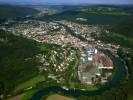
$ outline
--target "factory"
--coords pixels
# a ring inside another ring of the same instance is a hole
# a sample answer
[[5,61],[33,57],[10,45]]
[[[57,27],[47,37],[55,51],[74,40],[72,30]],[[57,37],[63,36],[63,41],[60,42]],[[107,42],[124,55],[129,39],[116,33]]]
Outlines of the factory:
[[108,81],[108,76],[109,78],[112,74],[113,67],[113,63],[111,59],[106,55],[103,53],[98,51],[96,48],[92,47],[87,47],[83,49],[80,53],[80,64],[78,70],[79,80],[80,80],[82,84],[87,84],[89,85],[94,84],[99,82],[104,83]]

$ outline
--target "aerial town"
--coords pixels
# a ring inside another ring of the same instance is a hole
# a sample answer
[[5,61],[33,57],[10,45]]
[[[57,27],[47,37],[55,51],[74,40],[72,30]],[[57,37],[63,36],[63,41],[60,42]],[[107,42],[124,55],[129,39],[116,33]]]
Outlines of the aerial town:
[[[77,74],[78,72],[78,77],[82,84],[88,84],[88,85],[101,83],[103,84],[111,80],[111,78],[113,71],[114,67],[111,58],[101,51],[99,50],[101,49],[105,49],[111,51],[115,56],[120,45],[117,45],[119,46],[109,44],[105,44],[100,41],[96,41],[93,37],[91,37],[92,34],[99,35],[101,31],[101,30],[100,26],[86,25],[78,24],[73,22],[65,21],[65,20],[53,22],[47,22],[34,20],[22,21],[16,22],[12,20],[11,20],[7,22],[6,21],[5,26],[1,26],[0,28],[4,30],[8,30],[10,32],[15,33],[15,35],[21,35],[28,38],[33,39],[41,43],[46,43],[59,45],[63,47],[67,46],[68,44],[71,45],[79,50],[80,58],[80,63],[78,67]],[[59,72],[63,72],[69,67],[70,61],[71,63],[74,59],[74,51],[71,52],[69,56],[66,56],[67,52],[64,48],[63,50],[59,55],[58,50],[57,50],[49,52],[52,54],[50,62],[47,61],[47,56],[41,54],[37,55],[37,58],[40,59],[40,60],[42,64],[39,68],[40,71],[45,71],[49,70],[48,66],[52,65],[53,72],[56,72],[53,74],[53,73],[49,75],[49,77],[54,79],[56,74],[54,74]],[[62,25],[64,25],[72,30],[75,34],[85,38],[89,41],[91,41],[91,43],[86,42],[88,41],[83,41],[69,33],[69,31]],[[57,63],[57,58],[64,59],[65,59],[62,63],[58,64]],[[77,20],[84,20],[81,18],[77,18]],[[64,56],[65,58],[62,57]]]
[[133,4],[130,2],[125,2],[131,0],[118,0],[118,2],[114,1],[106,0],[95,0],[93,1],[81,0],[15,0],[0,0],[0,100],[108,100],[133,100],[133,38]]

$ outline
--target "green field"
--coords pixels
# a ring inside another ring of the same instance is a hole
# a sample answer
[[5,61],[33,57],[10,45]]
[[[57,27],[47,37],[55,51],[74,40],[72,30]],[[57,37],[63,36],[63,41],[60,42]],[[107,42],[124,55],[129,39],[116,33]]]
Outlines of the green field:
[[15,88],[14,92],[16,92],[30,87],[34,87],[37,83],[44,81],[45,81],[45,79],[44,75],[41,74],[25,82],[20,84]]
[[6,100],[29,100],[33,97],[31,96],[37,91],[33,89],[31,90],[26,92],[18,95],[16,96],[14,96]]
[[128,98],[128,100],[133,100],[133,94],[131,93],[129,93]]
[[90,8],[86,9],[88,8],[79,10],[85,13],[91,13],[100,14],[113,15],[123,15],[121,16],[128,15],[132,15],[132,14],[119,8],[118,10],[118,8],[114,8],[108,7],[109,8],[105,7],[98,7],[94,8]]
[[26,92],[21,96],[21,100],[30,100],[31,99],[33,95],[37,90],[31,90],[27,92]]

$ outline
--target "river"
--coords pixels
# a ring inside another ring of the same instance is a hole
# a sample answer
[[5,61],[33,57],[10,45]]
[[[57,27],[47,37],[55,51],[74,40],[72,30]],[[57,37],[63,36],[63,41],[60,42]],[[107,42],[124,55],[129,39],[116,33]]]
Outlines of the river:
[[114,65],[115,70],[115,74],[112,80],[113,81],[111,81],[97,90],[93,91],[86,90],[86,91],[74,89],[66,90],[61,87],[56,87],[56,86],[44,88],[41,90],[40,90],[33,95],[32,100],[40,100],[42,96],[49,95],[47,94],[54,93],[60,93],[66,96],[78,97],[82,95],[85,96],[92,96],[99,95],[106,91],[108,91],[114,87],[118,85],[119,85],[120,82],[124,79],[126,75],[126,71],[125,67],[124,62],[122,62],[120,58],[117,58],[113,56],[109,53],[108,54],[112,60]]

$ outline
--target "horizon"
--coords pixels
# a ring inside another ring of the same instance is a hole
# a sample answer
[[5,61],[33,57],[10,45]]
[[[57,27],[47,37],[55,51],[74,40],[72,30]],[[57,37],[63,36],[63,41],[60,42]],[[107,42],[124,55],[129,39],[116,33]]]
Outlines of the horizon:
[[21,2],[21,4],[7,3],[0,3],[0,7],[2,5],[17,6],[29,6],[27,5],[32,6],[132,6],[133,8],[133,4],[62,4],[64,3],[60,4],[49,3],[45,4],[38,4],[40,3],[36,4],[22,4]]
[[109,1],[105,0],[101,0],[101,1],[97,0],[89,1],[91,0],[86,1],[88,0],[69,0],[65,1],[57,0],[44,0],[46,1],[42,0],[37,0],[39,1],[35,0],[18,0],[20,1],[14,0],[5,0],[7,1],[3,0],[0,0],[0,4],[4,4],[19,5],[133,5],[133,1],[131,0],[116,0],[118,1],[112,0],[107,0]]

